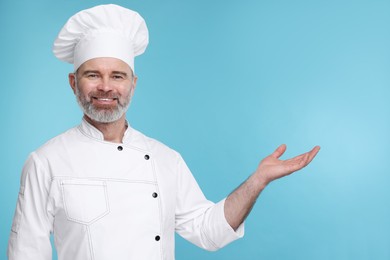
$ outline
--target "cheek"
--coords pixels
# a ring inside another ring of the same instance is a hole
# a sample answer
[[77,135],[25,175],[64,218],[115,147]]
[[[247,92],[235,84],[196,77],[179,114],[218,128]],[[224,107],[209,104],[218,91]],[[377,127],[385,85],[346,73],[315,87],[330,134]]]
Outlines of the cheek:
[[93,92],[94,88],[88,85],[82,84],[81,83],[78,87],[79,96],[80,96],[88,100],[90,99],[89,97]]
[[84,100],[89,102],[90,100],[89,93],[91,92],[87,92],[83,89],[77,89],[76,91],[76,95],[77,95],[79,99]]
[[134,87],[125,87],[127,88],[123,88],[119,91],[121,92],[119,93],[122,98],[132,97],[132,96],[134,93]]

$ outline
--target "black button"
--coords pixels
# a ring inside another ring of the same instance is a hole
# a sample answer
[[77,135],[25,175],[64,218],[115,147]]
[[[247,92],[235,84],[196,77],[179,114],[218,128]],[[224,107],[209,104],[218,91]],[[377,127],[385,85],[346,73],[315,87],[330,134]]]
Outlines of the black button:
[[150,156],[146,154],[144,157],[145,160],[149,160]]
[[157,235],[155,238],[156,241],[159,241],[160,240],[160,236]]
[[153,192],[152,195],[153,198],[157,198],[158,196],[159,195],[155,192]]
[[118,151],[122,151],[123,149],[123,147],[121,146],[119,146],[117,147]]

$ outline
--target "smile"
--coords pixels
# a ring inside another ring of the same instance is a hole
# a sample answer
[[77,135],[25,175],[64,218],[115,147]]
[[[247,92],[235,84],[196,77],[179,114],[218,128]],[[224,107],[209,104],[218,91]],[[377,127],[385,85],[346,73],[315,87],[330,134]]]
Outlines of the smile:
[[115,98],[94,98],[100,101],[110,101],[117,100]]
[[109,106],[116,105],[118,101],[118,98],[114,98],[100,97],[93,97],[92,99],[94,104],[95,103],[97,105],[107,106],[107,105]]

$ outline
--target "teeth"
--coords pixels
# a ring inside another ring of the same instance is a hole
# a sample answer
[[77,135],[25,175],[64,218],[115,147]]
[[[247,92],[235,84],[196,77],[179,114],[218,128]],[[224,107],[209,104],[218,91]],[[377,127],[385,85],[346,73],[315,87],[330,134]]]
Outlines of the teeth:
[[111,101],[114,99],[104,98],[98,98],[98,100],[105,101]]

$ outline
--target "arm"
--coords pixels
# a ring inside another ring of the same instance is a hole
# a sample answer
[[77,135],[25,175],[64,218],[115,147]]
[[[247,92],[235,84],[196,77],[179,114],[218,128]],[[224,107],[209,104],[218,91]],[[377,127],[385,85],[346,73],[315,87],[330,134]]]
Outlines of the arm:
[[283,177],[301,169],[308,165],[311,162],[318,152],[320,148],[319,146],[314,147],[311,151],[287,160],[280,160],[279,157],[286,151],[286,145],[281,145],[269,156],[262,160],[255,172],[242,184],[227,197],[224,208],[225,217],[227,221],[234,230],[237,229],[249,214],[259,195],[264,188],[271,182],[276,179]]
[[50,233],[52,229],[52,218],[47,209],[49,188],[51,180],[46,174],[34,152],[28,159],[23,169],[22,173],[19,196],[10,235],[7,254],[10,260],[25,260],[32,259],[48,260],[52,258],[52,252],[50,240]]

